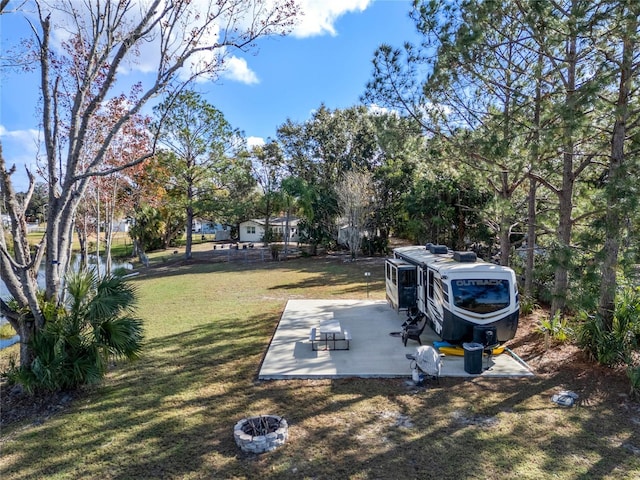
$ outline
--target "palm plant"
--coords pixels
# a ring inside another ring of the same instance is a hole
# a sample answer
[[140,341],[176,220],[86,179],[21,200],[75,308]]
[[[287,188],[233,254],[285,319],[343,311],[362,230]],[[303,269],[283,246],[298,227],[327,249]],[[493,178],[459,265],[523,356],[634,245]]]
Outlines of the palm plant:
[[120,274],[110,275],[100,279],[94,271],[83,270],[69,275],[66,280],[66,290],[68,297],[66,308],[57,310],[47,321],[44,328],[32,341],[36,356],[30,367],[11,368],[6,375],[12,383],[20,383],[29,392],[40,390],[58,391],[98,382],[105,376],[110,358],[136,359],[141,352],[143,337],[142,321],[134,316],[136,297],[134,287]]
[[584,348],[591,357],[603,365],[612,366],[623,364],[631,365],[640,344],[640,287],[625,287],[620,290],[616,298],[616,303],[612,326],[606,324],[605,319],[598,315],[589,316],[583,313],[578,338],[580,346]]

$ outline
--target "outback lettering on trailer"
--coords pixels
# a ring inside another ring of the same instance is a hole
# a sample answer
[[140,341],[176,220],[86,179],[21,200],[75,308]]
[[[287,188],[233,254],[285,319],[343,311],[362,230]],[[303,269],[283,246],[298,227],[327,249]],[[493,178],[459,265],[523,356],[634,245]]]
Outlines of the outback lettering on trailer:
[[501,285],[502,280],[496,279],[479,279],[475,280],[456,280],[455,282],[456,286],[462,287],[469,286],[496,286]]

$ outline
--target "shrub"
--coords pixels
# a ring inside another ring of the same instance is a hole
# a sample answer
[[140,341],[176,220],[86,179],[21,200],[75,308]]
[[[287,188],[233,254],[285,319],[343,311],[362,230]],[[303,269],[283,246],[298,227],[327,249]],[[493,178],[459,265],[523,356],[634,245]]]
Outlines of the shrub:
[[530,314],[535,310],[539,308],[539,306],[536,302],[534,298],[527,296],[521,296],[520,303],[520,311],[521,315],[526,316]]
[[630,393],[632,397],[636,399],[640,399],[640,365],[637,365],[633,367],[628,367],[627,372],[628,377],[630,380]]
[[47,310],[45,327],[34,335],[32,347],[36,355],[31,365],[18,367],[13,363],[5,375],[11,384],[21,384],[27,392],[33,393],[38,390],[56,391],[72,389],[80,386],[99,382],[106,372],[109,359],[114,357],[137,358],[141,350],[143,335],[142,321],[132,315],[136,298],[134,288],[119,275],[108,276],[100,281],[92,271],[70,274],[65,285],[71,301],[66,309]]
[[578,342],[594,360],[603,365],[612,366],[631,363],[633,351],[638,348],[640,336],[640,288],[627,287],[622,289],[616,297],[615,313],[610,329],[599,315],[593,315],[581,314],[582,320],[578,334]]
[[624,363],[628,360],[627,349],[625,345],[624,338],[622,338],[614,332],[607,329],[602,318],[598,315],[588,315],[583,312],[580,313],[581,323],[578,332],[578,343],[594,361],[607,366],[614,366]]
[[561,342],[565,342],[572,338],[574,331],[568,324],[568,320],[561,315],[559,311],[552,316],[541,319],[537,331],[545,335],[547,346],[548,348],[548,342],[549,338],[553,338],[556,341]]

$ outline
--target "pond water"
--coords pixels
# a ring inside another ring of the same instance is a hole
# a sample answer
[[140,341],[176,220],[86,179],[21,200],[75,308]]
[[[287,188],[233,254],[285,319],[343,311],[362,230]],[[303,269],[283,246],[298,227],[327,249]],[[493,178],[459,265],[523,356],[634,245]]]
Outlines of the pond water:
[[[18,342],[20,337],[17,335],[10,338],[0,338],[0,350]],[[128,262],[121,262],[113,260],[112,263],[112,271],[121,268],[129,270],[133,270],[133,265]],[[5,284],[0,279],[0,297],[6,300],[10,297],[8,290]],[[45,285],[45,277],[44,266],[42,266],[39,271],[38,276],[38,285],[43,289]],[[75,254],[71,267],[73,270],[77,270],[80,265],[80,256]],[[100,270],[103,274],[105,267],[104,259],[100,257]],[[89,260],[91,264],[96,265],[98,258],[95,256],[91,256]],[[8,322],[4,317],[0,316],[0,326]]]
[[1,338],[0,339],[0,350],[1,350],[19,342],[20,338],[19,334],[7,339]]
[[[128,262],[123,262],[112,260],[112,271],[122,268],[129,270],[133,270],[133,265]],[[42,265],[38,273],[38,284],[42,289],[45,285],[45,276],[44,265]],[[0,298],[7,299],[9,295],[8,289],[2,280],[0,278]],[[74,257],[70,268],[73,271],[78,269],[80,265],[80,255],[74,255]],[[101,274],[105,272],[105,263],[103,258],[99,257]],[[90,256],[89,261],[92,266],[95,266],[97,262],[97,256]]]

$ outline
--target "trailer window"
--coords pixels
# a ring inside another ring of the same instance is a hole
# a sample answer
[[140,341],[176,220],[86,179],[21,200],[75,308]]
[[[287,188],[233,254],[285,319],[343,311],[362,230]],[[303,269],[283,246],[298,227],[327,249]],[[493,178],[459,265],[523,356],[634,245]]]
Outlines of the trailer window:
[[454,301],[454,306],[476,313],[491,313],[508,307],[510,295],[508,280],[492,279],[470,279],[468,280],[452,280],[451,284]]
[[399,272],[400,279],[399,282],[401,286],[415,286],[416,282],[416,273],[415,269],[408,270],[404,269]]

